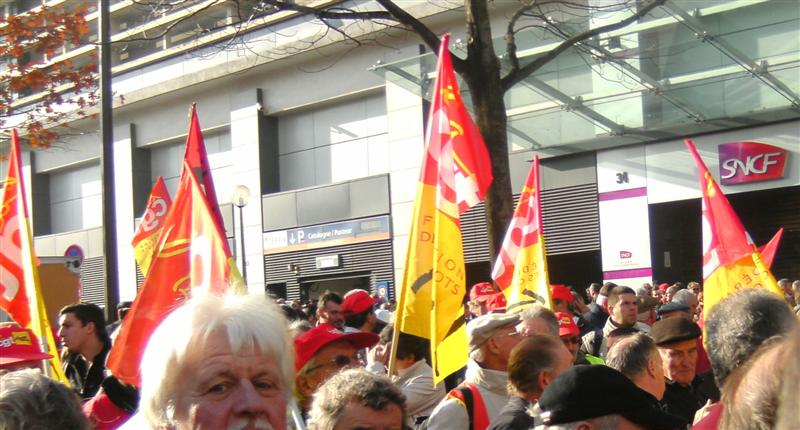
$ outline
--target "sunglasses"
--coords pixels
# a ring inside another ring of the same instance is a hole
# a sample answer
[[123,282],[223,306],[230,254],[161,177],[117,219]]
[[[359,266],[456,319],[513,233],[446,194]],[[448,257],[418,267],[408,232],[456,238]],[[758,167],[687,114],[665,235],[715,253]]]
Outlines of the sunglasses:
[[351,357],[343,355],[337,355],[332,359],[327,362],[314,366],[306,370],[306,373],[310,373],[316,370],[324,367],[333,366],[338,369],[341,369],[353,365],[358,364],[360,360],[356,357]]

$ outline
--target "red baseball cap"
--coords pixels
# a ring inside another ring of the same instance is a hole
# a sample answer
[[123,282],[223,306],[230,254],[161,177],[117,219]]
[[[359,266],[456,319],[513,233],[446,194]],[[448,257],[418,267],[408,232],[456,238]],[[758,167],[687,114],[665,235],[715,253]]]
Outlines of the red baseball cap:
[[371,297],[367,291],[361,289],[357,289],[351,291],[345,295],[341,308],[342,312],[347,315],[353,315],[361,313],[372,308],[374,304],[380,302],[380,299],[375,299]]
[[504,293],[500,292],[492,295],[487,299],[487,308],[488,312],[503,311],[507,308],[507,301]]
[[38,344],[37,338],[31,330],[17,326],[7,326],[5,327],[0,327],[0,366],[13,364],[21,362],[48,359],[52,358],[52,355],[42,352]]
[[570,314],[562,312],[556,312],[555,315],[559,323],[559,336],[572,335],[577,335],[581,332],[578,327],[573,320],[572,316]]
[[376,344],[379,340],[379,336],[373,333],[363,332],[358,332],[346,333],[338,329],[330,324],[327,323],[318,325],[307,332],[299,336],[294,340],[294,344],[296,353],[296,371],[302,369],[309,360],[321,349],[331,343],[338,341],[348,341],[357,349],[367,348]]
[[498,293],[498,291],[491,282],[482,282],[472,285],[470,292],[470,301],[488,301],[493,299],[494,295]]
[[574,298],[570,289],[563,285],[557,284],[551,286],[551,295],[552,299],[558,299],[563,300],[569,302],[573,302]]
[[658,291],[664,292],[671,286],[667,283],[661,283],[658,287]]

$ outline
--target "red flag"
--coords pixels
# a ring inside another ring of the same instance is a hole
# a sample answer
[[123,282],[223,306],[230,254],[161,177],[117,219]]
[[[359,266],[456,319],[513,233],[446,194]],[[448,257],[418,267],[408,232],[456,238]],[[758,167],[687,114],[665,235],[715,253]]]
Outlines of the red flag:
[[11,136],[11,146],[8,169],[0,201],[0,307],[4,310],[21,326],[32,330],[40,342],[42,352],[53,354],[45,369],[50,377],[69,385],[62,369],[48,315],[39,285],[38,261],[33,248],[33,237],[27,210],[20,156],[20,146],[16,130],[12,129]]
[[771,268],[773,262],[783,234],[785,228],[780,228],[774,237],[766,244],[758,248],[758,250],[761,254],[762,258],[767,266]]
[[492,277],[506,296],[508,310],[521,306],[525,306],[536,303],[551,309],[551,292],[549,287],[541,213],[539,178],[539,160],[537,155],[533,162],[505,237],[493,269]]
[[743,288],[764,288],[783,297],[783,293],[754,245],[749,242],[745,229],[698,153],[692,141],[687,139],[686,143],[697,165],[702,193],[703,264],[704,290],[704,315],[707,316],[712,307],[725,297]]
[[184,301],[196,287],[205,291],[218,292],[224,291],[229,285],[231,273],[230,261],[221,249],[226,237],[220,235],[214,220],[211,207],[195,176],[184,161],[184,170],[186,174],[182,176],[175,196],[175,200],[164,221],[164,225],[156,246],[156,253],[151,264],[150,271],[127,316],[109,356],[107,366],[116,377],[129,384],[139,385],[139,365],[143,351],[152,332],[167,315]]
[[146,277],[155,251],[155,247],[166,215],[171,205],[171,200],[168,192],[162,177],[159,176],[150,194],[147,207],[140,224],[132,240],[132,245],[134,249],[135,258],[141,270],[142,274]]
[[467,342],[462,302],[466,289],[464,262],[459,218],[461,213],[483,198],[492,180],[489,157],[481,136],[468,114],[461,98],[451,61],[448,45],[449,34],[442,37],[439,55],[439,64],[426,135],[426,146],[416,198],[402,286],[399,293],[398,314],[396,318],[397,333],[404,332],[431,340],[432,365],[435,383],[462,367],[467,362]]
[[[197,177],[202,187],[202,189],[209,202],[217,230],[218,229],[220,236],[225,237],[223,218],[221,213],[216,195],[203,137],[202,131],[200,126],[195,104],[193,104],[191,110],[191,115],[189,131],[187,137],[184,158],[185,161]],[[232,254],[226,240],[222,245],[226,256],[230,257]],[[181,176],[185,175],[184,171]]]

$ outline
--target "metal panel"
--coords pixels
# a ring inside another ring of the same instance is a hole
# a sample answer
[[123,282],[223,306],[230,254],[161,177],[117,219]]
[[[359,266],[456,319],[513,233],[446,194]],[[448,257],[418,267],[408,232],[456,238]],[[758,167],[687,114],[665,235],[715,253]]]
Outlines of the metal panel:
[[[600,250],[600,237],[597,190],[595,183],[587,184],[542,191],[543,224],[547,254],[552,255],[595,250]],[[465,263],[489,261],[489,253],[484,210],[484,203],[480,203],[465,213],[461,218],[461,222]],[[514,200],[516,205],[520,195],[515,195]]]
[[81,301],[86,302],[93,303],[101,307],[105,307],[104,262],[104,257],[99,257],[85,258],[80,268],[81,284]]
[[[390,240],[336,246],[320,249],[305,250],[264,256],[265,278],[265,285],[285,283],[287,287],[287,299],[292,300],[300,298],[300,283],[315,279],[329,279],[346,277],[350,275],[370,275],[370,286],[374,290],[376,281],[390,281],[390,286],[394,286],[394,271],[392,249],[392,245]],[[315,269],[315,257],[332,254],[339,255],[341,266],[336,268],[322,269]],[[300,274],[296,275],[287,269],[288,264],[296,264],[300,266]],[[390,292],[390,297],[394,297],[393,288],[389,288]]]

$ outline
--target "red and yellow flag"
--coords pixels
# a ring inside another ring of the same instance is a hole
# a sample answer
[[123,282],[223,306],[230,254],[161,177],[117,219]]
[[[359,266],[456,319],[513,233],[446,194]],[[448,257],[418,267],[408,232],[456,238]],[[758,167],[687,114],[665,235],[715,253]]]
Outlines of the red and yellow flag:
[[493,269],[492,277],[507,298],[507,311],[515,311],[535,303],[551,309],[551,295],[549,284],[541,215],[539,171],[539,160],[537,155],[534,160]]
[[151,261],[154,255],[155,247],[167,213],[171,205],[171,200],[167,189],[162,177],[159,175],[149,197],[147,207],[140,224],[132,240],[135,258],[143,275],[147,276]]
[[149,272],[126,318],[109,356],[107,366],[117,378],[129,384],[139,386],[139,366],[142,354],[153,331],[165,317],[185,300],[194,289],[217,293],[227,289],[231,278],[230,266],[223,250],[224,236],[220,236],[214,222],[211,207],[194,174],[185,162],[184,169],[172,207],[168,212],[156,248]]
[[466,364],[468,351],[462,301],[466,293],[466,281],[459,216],[470,207],[483,199],[492,179],[490,160],[481,136],[463,104],[452,65],[448,45],[450,35],[444,35],[441,41],[438,69],[426,135],[426,148],[415,203],[403,281],[399,294],[398,312],[395,329],[431,340],[432,366],[434,370],[434,384]]
[[768,243],[758,248],[758,252],[759,251],[766,266],[771,268],[773,262],[783,234],[785,228],[780,228],[779,230]]
[[4,185],[0,202],[0,308],[4,309],[21,326],[31,329],[39,340],[42,351],[54,356],[48,361],[47,372],[52,378],[69,385],[68,381],[63,372],[58,352],[40,287],[37,260],[33,247],[33,238],[28,215],[21,167],[20,146],[16,130],[12,130],[8,170]]
[[764,288],[775,293],[783,298],[783,293],[755,246],[748,240],[746,231],[694,146],[693,142],[687,139],[686,143],[697,165],[702,193],[703,266],[704,288],[704,318],[713,306],[725,297],[745,288]]

